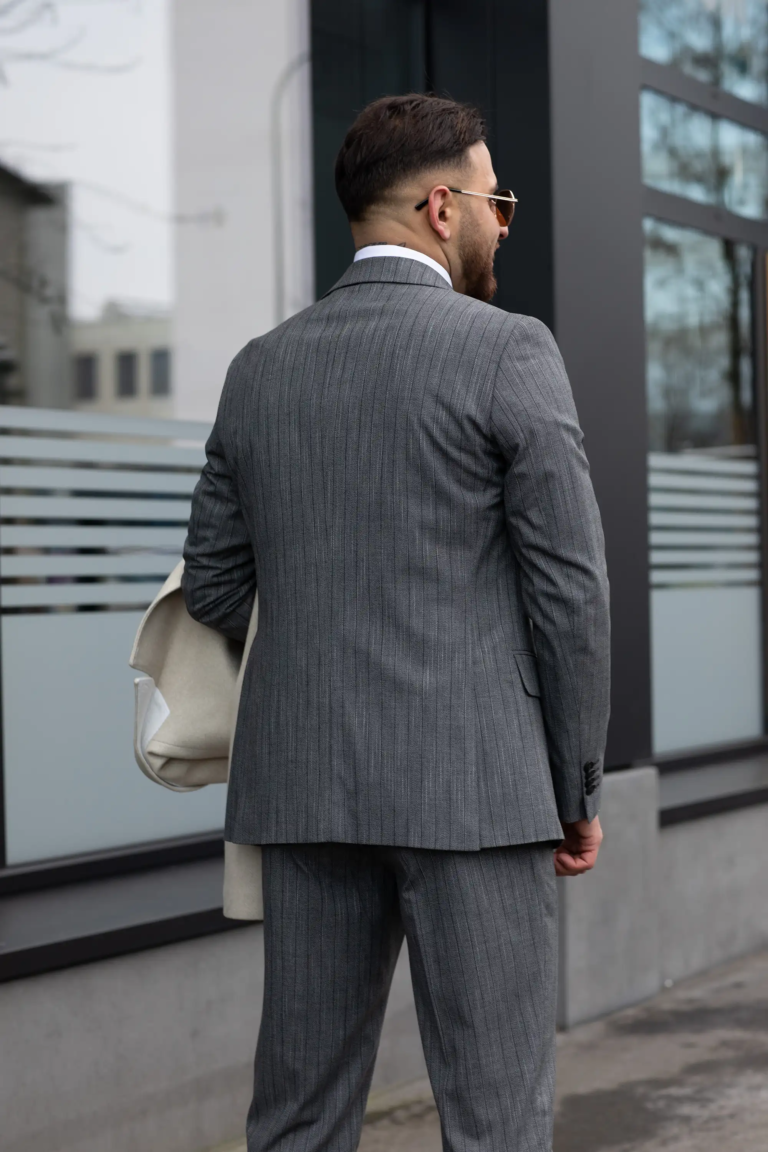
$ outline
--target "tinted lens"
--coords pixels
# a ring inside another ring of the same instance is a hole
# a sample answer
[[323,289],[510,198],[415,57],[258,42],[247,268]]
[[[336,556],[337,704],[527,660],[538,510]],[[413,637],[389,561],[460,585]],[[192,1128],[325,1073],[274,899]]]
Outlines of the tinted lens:
[[[510,199],[500,199],[495,201],[497,216],[500,224],[507,226],[512,222],[516,206],[516,203]],[[509,190],[499,190],[498,197],[512,197],[513,193]]]

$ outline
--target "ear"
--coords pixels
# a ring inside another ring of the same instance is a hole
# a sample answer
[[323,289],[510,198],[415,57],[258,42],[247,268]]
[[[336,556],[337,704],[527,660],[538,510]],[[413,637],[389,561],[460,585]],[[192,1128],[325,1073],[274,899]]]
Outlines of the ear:
[[448,241],[451,236],[450,220],[453,212],[452,195],[449,189],[445,186],[436,186],[430,193],[427,206],[429,221],[432,228],[441,240]]

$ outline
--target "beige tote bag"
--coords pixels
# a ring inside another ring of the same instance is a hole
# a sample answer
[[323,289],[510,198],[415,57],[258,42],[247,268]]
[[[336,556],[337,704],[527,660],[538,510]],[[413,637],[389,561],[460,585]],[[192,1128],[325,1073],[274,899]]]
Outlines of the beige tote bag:
[[[245,646],[194,620],[187,612],[181,588],[183,561],[178,562],[139,624],[128,664],[145,675],[135,678],[134,754],[140,769],[153,781],[176,792],[190,792],[211,784],[226,784],[228,777],[230,753],[245,665],[258,625],[258,593],[255,598]],[[260,849],[256,846],[225,843],[224,915],[234,919],[263,920]]]

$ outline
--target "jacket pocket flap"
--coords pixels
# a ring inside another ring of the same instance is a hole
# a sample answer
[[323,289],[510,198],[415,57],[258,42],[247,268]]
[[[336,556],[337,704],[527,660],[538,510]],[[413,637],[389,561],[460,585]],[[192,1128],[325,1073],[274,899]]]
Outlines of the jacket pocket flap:
[[523,684],[526,692],[531,696],[540,697],[541,695],[536,657],[531,653],[515,653],[515,657]]

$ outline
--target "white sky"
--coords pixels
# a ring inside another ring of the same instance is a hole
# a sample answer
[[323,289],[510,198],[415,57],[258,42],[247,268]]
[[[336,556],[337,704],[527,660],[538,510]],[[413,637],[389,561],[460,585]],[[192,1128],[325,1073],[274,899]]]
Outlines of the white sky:
[[[0,88],[0,160],[33,179],[67,181],[72,183],[70,310],[77,319],[95,316],[108,298],[161,305],[172,304],[171,143],[171,86],[168,0],[20,0],[15,9],[0,18],[0,62],[6,81]],[[20,54],[35,55],[64,47],[77,37],[77,43],[51,61],[13,59]],[[136,62],[127,72],[76,71],[67,65],[119,66]],[[146,206],[160,218],[119,203],[119,196]],[[12,31],[27,20],[33,21],[28,28]],[[106,196],[88,184],[107,190]]]

